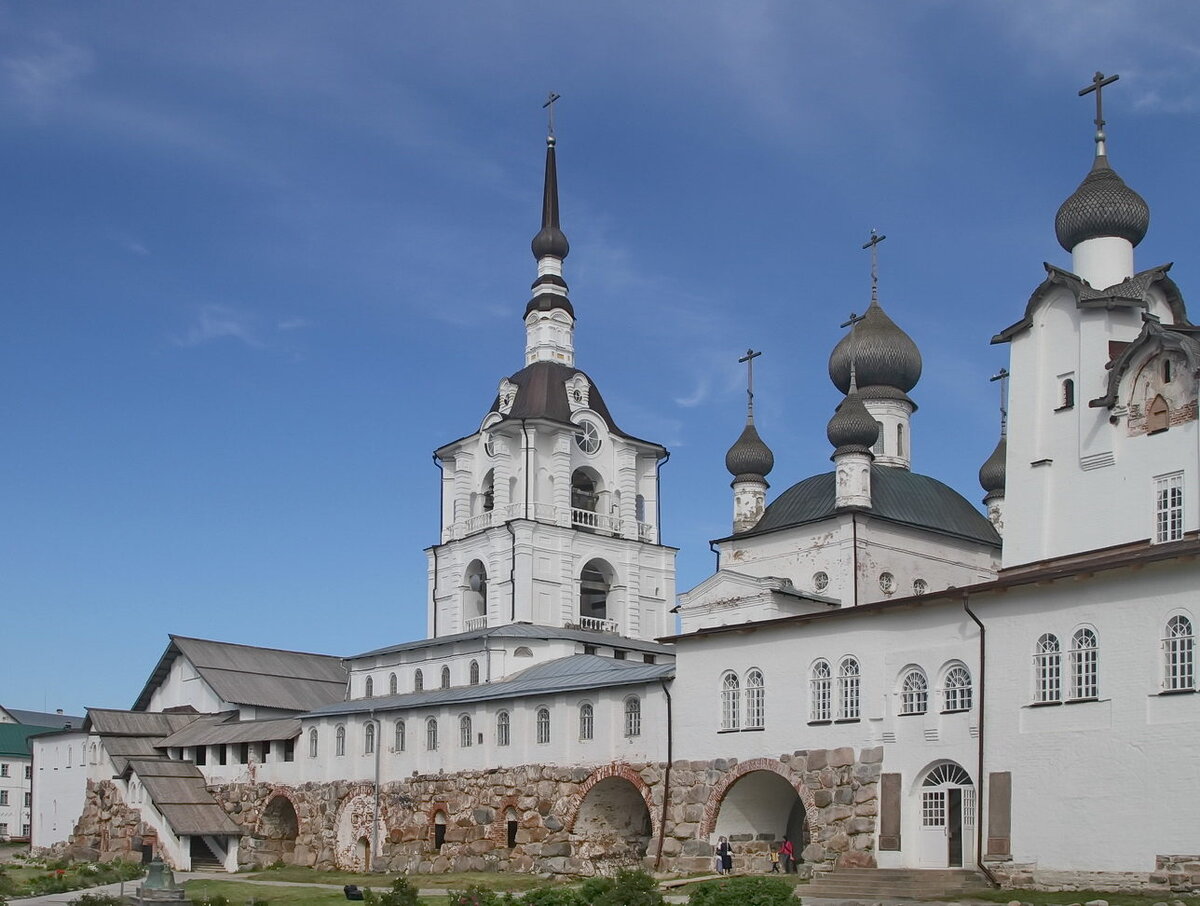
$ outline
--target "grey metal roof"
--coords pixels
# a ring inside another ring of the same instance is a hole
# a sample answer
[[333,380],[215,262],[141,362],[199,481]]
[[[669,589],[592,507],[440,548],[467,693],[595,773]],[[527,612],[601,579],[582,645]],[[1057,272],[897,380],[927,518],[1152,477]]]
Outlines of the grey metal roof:
[[726,454],[725,461],[726,468],[734,477],[735,482],[744,478],[753,479],[762,479],[772,471],[774,463],[773,453],[757,432],[752,412],[748,412],[744,430]]
[[300,734],[301,726],[299,718],[286,718],[269,720],[245,721],[210,719],[199,720],[159,742],[160,747],[185,747],[294,739]]
[[170,642],[133,706],[134,711],[148,708],[153,691],[166,677],[176,658],[182,654],[193,664],[199,674],[223,700],[232,704],[258,706],[301,712],[344,697],[347,673],[340,657],[252,646],[171,635]]
[[87,728],[103,736],[142,737],[164,737],[194,722],[200,716],[196,711],[184,712],[144,712],[88,708]]
[[1070,253],[1081,241],[1099,237],[1121,237],[1136,247],[1144,237],[1148,229],[1150,214],[1147,203],[1139,194],[1127,186],[1118,174],[1110,166],[1106,155],[1100,153],[1095,159],[1091,170],[1073,194],[1064,201],[1057,212],[1055,222],[1056,237],[1063,248]]
[[154,804],[167,820],[176,834],[196,835],[201,834],[227,835],[241,833],[241,828],[230,819],[208,790],[203,775],[193,763],[163,759],[141,759],[130,761],[125,773],[136,773]]
[[626,637],[616,634],[561,627],[554,627],[524,622],[516,622],[493,627],[404,643],[373,650],[356,655],[352,659],[371,657],[466,641],[503,638],[520,639],[578,641],[583,643],[655,654],[671,654],[672,649],[659,643]]
[[918,383],[922,370],[922,360],[916,344],[883,310],[876,300],[872,300],[864,315],[838,343],[830,355],[828,370],[831,380],[844,395],[849,391],[852,359],[857,383],[864,398],[873,398],[869,388],[876,386],[891,388],[900,391],[900,398],[907,399],[906,394]]
[[[996,547],[1000,546],[1000,537],[990,522],[956,491],[936,479],[899,468],[871,466],[872,495],[871,517],[958,537]],[[735,536],[740,539],[835,517],[835,472],[829,472],[810,477],[792,486],[768,506],[758,524],[752,530]]]
[[1189,326],[1164,326],[1154,319],[1147,316],[1139,336],[1129,343],[1116,358],[1109,363],[1105,394],[1088,402],[1090,407],[1112,408],[1117,402],[1120,382],[1133,363],[1141,357],[1147,349],[1170,350],[1182,354],[1185,359],[1188,370],[1193,373],[1200,369],[1200,328]]
[[84,718],[80,716],[70,715],[54,712],[44,712],[24,710],[5,707],[4,710],[19,724],[30,726],[57,729],[62,729],[66,727],[79,728],[83,726]]
[[674,664],[649,664],[624,661],[593,655],[572,655],[535,665],[508,678],[495,682],[341,702],[313,710],[309,716],[368,713],[378,711],[410,709],[544,695],[598,688],[649,683],[674,676]]

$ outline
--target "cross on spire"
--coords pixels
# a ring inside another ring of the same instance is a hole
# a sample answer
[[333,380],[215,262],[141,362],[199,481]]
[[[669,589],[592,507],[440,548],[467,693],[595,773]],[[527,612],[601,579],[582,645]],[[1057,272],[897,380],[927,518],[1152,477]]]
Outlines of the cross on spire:
[[1094,74],[1091,84],[1079,90],[1078,97],[1094,92],[1096,96],[1096,116],[1094,122],[1096,126],[1095,141],[1097,145],[1097,156],[1102,156],[1106,154],[1104,142],[1106,138],[1103,128],[1105,124],[1102,105],[1102,88],[1111,84],[1119,79],[1119,75],[1115,74],[1107,77],[1102,73],[1098,71]]
[[562,96],[552,91],[548,93],[548,97],[542,107],[548,110],[548,136],[553,138],[554,134],[554,103]]
[[747,383],[748,405],[748,419],[753,417],[753,360],[762,355],[762,351],[755,351],[748,347],[745,355],[739,358],[737,362],[747,364]]
[[[875,229],[871,229],[870,238],[867,242],[862,245],[863,250],[870,248],[871,252],[871,300],[873,303],[877,302],[878,296],[877,288],[878,284],[878,269],[877,248],[878,244],[886,239],[886,236],[878,234]],[[852,312],[851,321],[847,324],[854,323],[854,316]]]
[[[856,375],[856,348],[857,344],[852,340],[850,346],[850,373],[849,392],[857,392]],[[849,327],[853,328],[857,323],[865,319],[866,315],[861,315],[851,312],[847,321],[840,325],[842,328]],[[865,248],[873,243],[868,243],[862,247]],[[875,234],[872,230],[872,237],[874,241]],[[879,241],[887,237],[879,237]],[[873,244],[877,244],[876,240]]]
[[1008,385],[1010,374],[1003,366],[996,374],[989,379],[990,382],[999,382],[1000,399],[1001,433],[1002,436],[1006,434],[1007,420],[1007,407]]

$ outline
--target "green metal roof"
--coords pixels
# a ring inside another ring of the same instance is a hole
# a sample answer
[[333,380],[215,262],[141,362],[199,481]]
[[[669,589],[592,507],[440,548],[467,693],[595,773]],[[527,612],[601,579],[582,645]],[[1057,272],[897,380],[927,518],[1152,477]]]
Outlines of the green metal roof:
[[45,727],[38,727],[12,723],[0,723],[0,757],[18,757],[27,759],[31,757],[31,752],[28,742],[29,737],[54,731]]
[[[871,466],[872,507],[868,512],[873,517],[961,538],[996,547],[1000,547],[1001,539],[989,520],[959,493],[936,479],[896,467]],[[835,472],[829,472],[810,477],[790,487],[768,506],[759,522],[752,530],[733,536],[740,539],[830,518],[838,513],[835,505]]]

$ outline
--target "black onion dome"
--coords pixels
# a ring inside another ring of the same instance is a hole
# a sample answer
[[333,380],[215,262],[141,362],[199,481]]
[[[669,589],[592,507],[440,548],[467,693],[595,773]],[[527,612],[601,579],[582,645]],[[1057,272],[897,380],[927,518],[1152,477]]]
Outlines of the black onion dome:
[[542,227],[532,240],[531,247],[534,256],[537,260],[548,256],[565,259],[569,252],[569,244],[559,225],[559,209],[554,136],[547,138],[547,150],[543,202]]
[[854,392],[849,394],[838,406],[827,426],[827,438],[835,448],[835,453],[852,452],[868,452],[878,439],[879,425],[867,410],[858,393]]
[[1006,436],[1002,436],[994,450],[979,470],[979,482],[988,497],[1003,495],[1005,490],[1006,474]]
[[905,394],[915,386],[921,376],[922,362],[918,348],[911,338],[897,326],[876,302],[872,301],[864,316],[836,345],[830,356],[828,368],[831,380],[842,393],[848,393],[850,386],[851,356],[853,351],[857,385],[868,396],[878,395],[866,392],[868,387],[879,386],[894,388]]
[[773,453],[758,434],[752,419],[748,418],[745,428],[737,440],[728,451],[725,458],[726,469],[738,480],[764,478],[772,470],[774,463]]
[[1061,246],[1069,252],[1085,240],[1101,237],[1117,237],[1126,239],[1134,246],[1138,245],[1147,232],[1150,216],[1148,206],[1141,196],[1127,186],[1121,178],[1109,165],[1106,154],[1096,157],[1093,167],[1073,194],[1060,206],[1055,219],[1056,236]]

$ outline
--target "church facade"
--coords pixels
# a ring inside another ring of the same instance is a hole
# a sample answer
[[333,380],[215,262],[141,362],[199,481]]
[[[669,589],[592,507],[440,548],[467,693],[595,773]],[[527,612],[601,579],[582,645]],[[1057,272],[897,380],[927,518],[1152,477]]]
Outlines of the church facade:
[[499,380],[493,400],[471,432],[438,448],[442,524],[428,554],[428,637],[339,659],[175,638],[131,712],[91,712],[87,800],[71,844],[106,856],[155,849],[178,867],[275,863],[399,870],[524,870],[588,873],[634,863],[665,872],[708,869],[718,835],[734,841],[736,868],[765,871],[769,852],[787,835],[808,868],[976,868],[1002,884],[1200,884],[1200,778],[1195,624],[1200,615],[1197,399],[1200,339],[1166,265],[1137,272],[1133,252],[1149,227],[1148,205],[1114,173],[1100,132],[1091,171],[1059,210],[1055,229],[1072,269],[1054,268],[993,342],[1010,346],[1009,386],[996,450],[980,470],[984,512],[943,483],[912,471],[914,392],[923,369],[917,344],[887,315],[876,294],[829,357],[829,376],[843,397],[827,426],[833,469],[795,482],[768,501],[773,455],[755,425],[751,393],[745,427],[725,459],[732,477],[733,521],[712,576],[676,597],[674,550],[660,543],[659,469],[667,450],[621,430],[592,377],[575,366],[574,313],[562,267],[570,248],[559,223],[556,148],[551,136],[521,369]]

